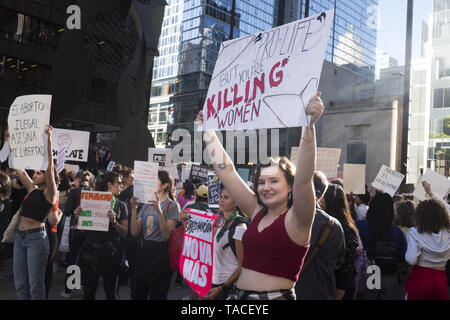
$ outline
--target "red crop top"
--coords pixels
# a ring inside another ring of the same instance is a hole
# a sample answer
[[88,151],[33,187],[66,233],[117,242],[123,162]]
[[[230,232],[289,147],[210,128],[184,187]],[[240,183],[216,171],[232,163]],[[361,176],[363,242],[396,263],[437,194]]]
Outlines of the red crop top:
[[243,261],[242,267],[252,270],[270,275],[286,278],[295,282],[297,281],[306,255],[310,245],[305,247],[295,244],[289,237],[286,231],[284,224],[286,213],[281,215],[269,226],[265,228],[262,232],[258,232],[257,227],[264,215],[264,210],[260,210],[254,217],[249,227],[243,235],[242,242],[244,250]]

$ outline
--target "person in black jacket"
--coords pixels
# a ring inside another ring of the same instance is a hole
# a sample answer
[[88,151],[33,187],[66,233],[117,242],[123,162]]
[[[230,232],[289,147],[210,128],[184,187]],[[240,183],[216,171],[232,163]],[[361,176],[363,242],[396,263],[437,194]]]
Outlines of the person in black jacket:
[[[81,193],[84,190],[91,190],[93,189],[91,185],[92,175],[89,171],[85,170],[79,172],[76,178],[79,185],[79,187],[71,191],[68,196],[64,210],[64,214],[66,219],[70,219],[69,244],[69,251],[66,257],[66,265],[68,266],[76,264],[77,258],[81,248],[85,235],[85,231],[75,229],[76,221],[74,213],[75,209],[79,207],[80,203]],[[70,297],[72,291],[68,288],[66,282],[65,291],[60,294],[66,298]],[[68,275],[66,275],[66,281],[67,283],[67,279]]]
[[[97,231],[86,231],[86,235],[82,246],[80,258],[81,268],[81,272],[85,274],[84,297],[85,300],[95,300],[95,296],[98,285],[99,278],[102,277],[106,298],[108,300],[117,300],[116,288],[123,252],[122,253],[121,238],[126,238],[128,231],[128,217],[127,208],[124,202],[121,201],[117,198],[122,190],[123,183],[121,174],[117,172],[109,172],[102,176],[96,187],[96,191],[107,191],[112,193],[113,210],[107,212],[109,219],[109,227],[107,232]],[[75,211],[75,219],[78,220],[82,208],[78,207]]]

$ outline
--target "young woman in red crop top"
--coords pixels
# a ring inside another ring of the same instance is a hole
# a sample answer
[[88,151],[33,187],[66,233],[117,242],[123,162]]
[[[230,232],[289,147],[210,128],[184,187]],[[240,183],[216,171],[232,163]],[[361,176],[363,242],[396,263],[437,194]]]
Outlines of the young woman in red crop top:
[[[244,256],[243,260],[242,271],[230,296],[231,299],[295,299],[294,285],[297,280],[306,254],[309,247],[311,227],[314,215],[316,201],[312,179],[315,168],[316,145],[315,132],[315,124],[323,112],[323,105],[319,93],[309,101],[305,113],[310,116],[309,126],[302,129],[302,136],[296,168],[286,157],[263,166],[259,166],[256,173],[252,191],[239,176],[232,162],[217,137],[214,131],[204,131],[203,136],[209,155],[212,160],[214,167],[224,185],[230,192],[237,205],[252,218],[252,222],[243,237]],[[195,122],[197,126],[203,123],[203,115],[200,110]]]
[[[57,176],[54,167],[52,153],[52,147],[51,140],[52,128],[49,124],[45,130],[47,137],[47,143],[48,163],[46,171],[35,170],[31,179],[25,171],[26,170],[16,168],[17,175],[23,185],[28,192],[22,204],[19,222],[14,242],[13,264],[16,293],[19,300],[45,300],[46,296],[44,281],[46,266],[49,254],[49,242],[45,227],[46,218],[51,225],[56,225],[59,221],[61,217],[58,210],[50,211],[56,202],[58,195],[56,184],[56,180]],[[9,138],[9,131],[6,136]]]

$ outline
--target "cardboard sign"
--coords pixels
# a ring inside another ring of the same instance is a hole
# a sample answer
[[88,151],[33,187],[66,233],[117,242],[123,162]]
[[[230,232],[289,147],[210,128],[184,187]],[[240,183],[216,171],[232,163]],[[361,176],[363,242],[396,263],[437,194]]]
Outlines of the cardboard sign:
[[67,173],[71,171],[73,171],[77,174],[78,173],[80,169],[78,165],[66,164],[64,164],[64,168],[65,168]]
[[66,146],[64,145],[58,150],[57,157],[57,166],[56,164],[58,174],[64,169],[64,165],[66,158]]
[[291,154],[290,159],[292,163],[296,166],[297,166],[297,165],[299,150],[301,148],[297,147],[292,147],[291,150]]
[[214,242],[214,238],[215,234],[214,229],[215,222],[219,215],[193,209],[186,209],[190,216],[190,219],[186,221],[183,248],[179,263],[179,271],[183,277],[190,286],[200,297],[204,297],[208,292],[212,286],[212,282]]
[[394,196],[403,179],[404,179],[404,175],[395,171],[384,165],[383,164],[372,185],[373,187],[387,193],[392,197]]
[[59,149],[66,145],[66,160],[71,161],[83,162],[87,162],[88,160],[90,132],[84,131],[72,130],[53,128],[52,139],[53,156],[57,157]]
[[140,203],[145,203],[156,200],[155,192],[157,192],[158,182],[158,169],[159,167],[157,163],[138,161],[134,161],[134,173],[135,177],[134,182],[133,195],[137,198]]
[[219,52],[203,109],[203,130],[227,130],[296,127],[308,125],[309,121],[304,111],[310,99],[316,94],[334,14],[333,9],[325,12],[262,32],[222,43]]
[[337,171],[341,152],[341,149],[337,148],[317,148],[316,161],[316,170],[321,171],[325,174],[327,178],[336,178],[338,175]]
[[195,165],[194,163],[191,167],[190,176],[189,175],[189,180],[199,180],[205,183],[206,185],[208,182],[208,168],[200,165]]
[[413,193],[414,196],[421,201],[425,200],[430,198],[426,193],[422,185],[422,181],[427,181],[430,185],[432,192],[438,195],[443,198],[447,195],[450,190],[450,181],[444,176],[430,169],[427,169],[424,175],[420,179],[417,183],[416,187]]
[[169,167],[172,162],[172,149],[158,148],[149,148],[148,151],[148,160],[149,162],[158,163],[160,167]]
[[345,194],[349,194],[353,192],[353,194],[365,194],[365,170],[366,164],[344,164],[343,180]]
[[51,101],[52,95],[28,95],[17,97],[10,108],[8,119],[8,123],[10,136],[9,140],[10,150],[9,164],[10,168],[21,169],[42,170],[46,170],[48,161],[47,142],[48,137],[45,131],[50,119]]
[[219,202],[221,191],[221,182],[218,175],[217,175],[213,172],[209,172],[208,175],[208,206],[211,208],[218,208],[219,206]]
[[79,217],[78,222],[78,229],[81,230],[100,231],[107,232],[109,228],[109,221],[108,212],[111,208],[112,204],[111,203],[113,198],[111,192],[89,191],[82,191],[81,195],[80,206],[82,210]]

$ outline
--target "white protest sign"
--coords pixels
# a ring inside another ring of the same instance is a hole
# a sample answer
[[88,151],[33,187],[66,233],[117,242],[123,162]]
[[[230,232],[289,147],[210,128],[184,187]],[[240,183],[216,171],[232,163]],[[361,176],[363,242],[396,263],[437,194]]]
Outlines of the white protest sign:
[[114,161],[110,161],[108,165],[106,170],[107,172],[111,172],[113,169],[116,163]]
[[169,167],[172,161],[172,149],[158,148],[149,148],[148,151],[148,161],[151,162],[157,163],[162,167]]
[[58,153],[57,152],[64,144],[66,147],[66,160],[69,161],[87,162],[88,160],[89,144],[90,132],[84,131],[73,130],[54,128],[52,135],[52,140],[53,156],[56,157]]
[[134,161],[134,173],[135,177],[134,182],[134,196],[142,203],[146,203],[150,201],[154,201],[156,199],[155,194],[157,192],[158,180],[158,171],[159,167],[157,163],[138,161]]
[[8,157],[10,153],[9,143],[6,141],[3,146],[0,152],[0,162],[4,162]]
[[310,99],[316,94],[334,14],[333,9],[325,12],[262,32],[222,43],[219,52],[203,109],[203,130],[227,130],[296,127],[309,125],[305,110]]
[[353,194],[365,194],[365,170],[366,164],[344,164],[343,181],[345,194],[349,194],[353,192]]
[[71,171],[73,171],[77,174],[78,173],[80,169],[78,165],[66,164],[64,164],[64,168],[65,168],[67,173]]
[[404,175],[400,173],[395,171],[384,165],[383,164],[373,183],[372,181],[372,186],[377,189],[389,194],[392,198],[394,196],[403,179],[404,179]]
[[64,145],[58,150],[57,155],[57,171],[58,175],[64,168],[64,164],[66,159],[66,146]]
[[450,181],[444,176],[430,169],[427,169],[424,175],[420,179],[417,183],[416,187],[413,193],[414,196],[421,201],[428,199],[430,197],[426,193],[422,185],[422,181],[427,181],[430,185],[432,192],[438,195],[443,198],[446,196],[450,189]]
[[48,137],[45,133],[46,126],[49,124],[52,95],[28,95],[17,97],[10,108],[8,119],[8,123],[10,136],[9,141],[10,148],[9,167],[17,169],[46,170],[48,161],[47,144]]
[[79,217],[78,222],[78,230],[104,231],[108,231],[109,227],[109,221],[108,212],[112,206],[112,201],[113,197],[111,192],[89,191],[82,191],[81,195],[80,206],[82,210]]
[[299,149],[301,148],[297,147],[292,147],[291,150],[291,154],[290,159],[292,163],[296,166],[297,166],[297,164],[299,153]]
[[316,159],[316,170],[321,171],[325,174],[327,178],[337,178],[337,168],[341,152],[341,149],[337,148],[317,148]]

